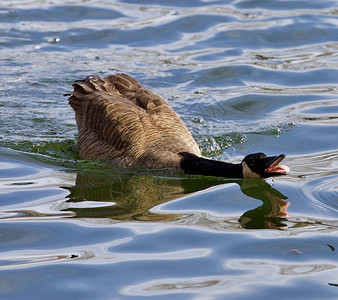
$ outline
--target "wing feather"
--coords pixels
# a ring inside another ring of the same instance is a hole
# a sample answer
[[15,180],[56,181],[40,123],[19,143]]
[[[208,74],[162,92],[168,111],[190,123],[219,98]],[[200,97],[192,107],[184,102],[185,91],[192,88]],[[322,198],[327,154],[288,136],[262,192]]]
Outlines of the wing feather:
[[126,74],[116,74],[102,79],[96,75],[89,76],[83,81],[73,83],[74,90],[69,99],[69,103],[74,110],[79,131],[78,148],[80,156],[84,159],[114,160],[122,165],[133,165],[150,168],[169,167],[179,167],[179,152],[189,152],[200,156],[200,150],[183,122],[165,100],[140,84],[137,80]]

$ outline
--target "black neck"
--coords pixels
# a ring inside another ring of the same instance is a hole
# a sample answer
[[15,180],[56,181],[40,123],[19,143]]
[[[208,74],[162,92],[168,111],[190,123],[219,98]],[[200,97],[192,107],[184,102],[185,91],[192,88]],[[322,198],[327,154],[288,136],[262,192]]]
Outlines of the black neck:
[[182,156],[181,167],[186,174],[223,177],[232,178],[243,178],[242,165],[240,164],[235,164],[229,163],[213,160],[206,159],[187,152],[183,152],[179,154]]

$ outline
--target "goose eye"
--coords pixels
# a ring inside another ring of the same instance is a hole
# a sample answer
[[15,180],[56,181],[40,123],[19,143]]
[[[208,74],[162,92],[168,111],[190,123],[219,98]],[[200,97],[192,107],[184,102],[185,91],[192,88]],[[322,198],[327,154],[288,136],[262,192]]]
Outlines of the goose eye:
[[251,166],[254,165],[255,161],[256,160],[252,157],[250,157],[247,162],[249,166],[250,164]]

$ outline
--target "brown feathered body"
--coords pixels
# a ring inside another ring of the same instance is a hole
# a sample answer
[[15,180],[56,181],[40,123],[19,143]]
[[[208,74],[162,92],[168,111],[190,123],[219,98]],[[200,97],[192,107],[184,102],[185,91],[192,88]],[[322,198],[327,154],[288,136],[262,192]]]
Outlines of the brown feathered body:
[[78,138],[78,151],[81,158],[86,159],[108,160],[122,166],[130,166],[138,168],[170,168],[181,169],[180,163],[182,158],[179,153],[186,152],[201,156],[199,148],[185,125],[180,118],[173,110],[164,99],[143,86],[135,79],[126,74],[117,74],[102,79],[96,75],[89,76],[83,81],[73,83],[74,90],[69,99],[69,103],[74,110],[79,133]]

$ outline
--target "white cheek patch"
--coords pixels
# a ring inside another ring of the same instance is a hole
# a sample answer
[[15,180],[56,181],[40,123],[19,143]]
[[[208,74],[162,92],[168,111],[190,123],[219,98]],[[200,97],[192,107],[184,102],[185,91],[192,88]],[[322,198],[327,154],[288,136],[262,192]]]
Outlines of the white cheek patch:
[[258,174],[252,171],[249,167],[245,162],[242,162],[243,178],[261,178],[263,177]]

